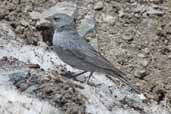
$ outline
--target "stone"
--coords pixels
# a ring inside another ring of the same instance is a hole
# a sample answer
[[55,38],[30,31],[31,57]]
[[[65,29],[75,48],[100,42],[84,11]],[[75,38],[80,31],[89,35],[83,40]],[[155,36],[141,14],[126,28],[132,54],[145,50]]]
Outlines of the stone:
[[70,16],[73,16],[76,10],[76,4],[72,2],[62,2],[58,3],[54,6],[48,9],[41,13],[41,16],[44,17],[48,17],[58,13],[62,13],[66,14]]
[[96,10],[100,10],[103,9],[104,3],[101,1],[97,2],[94,6],[95,11]]
[[36,19],[35,20],[40,18],[41,16],[40,17],[41,13],[39,12],[33,11],[29,13],[31,14],[30,15],[32,19]]
[[145,14],[145,15],[150,16],[163,16],[164,14],[164,12],[159,10],[156,8],[154,8],[150,7]]
[[123,34],[122,39],[129,41],[133,40],[133,37],[130,35],[124,35]]
[[144,53],[148,54],[150,52],[149,48],[145,48],[143,49]]
[[4,40],[9,39],[9,40],[12,39],[14,40],[16,38],[16,34],[15,33],[10,26],[9,24],[8,26],[8,24],[4,22],[0,22],[0,40],[0,44],[3,43],[1,40],[6,39]]
[[44,19],[55,14],[59,13],[63,13],[70,16],[74,16],[76,11],[76,4],[72,2],[68,2],[64,1],[66,2],[60,2],[53,6],[48,9],[47,9],[40,13],[35,11],[31,12],[30,15],[32,18],[32,19],[39,20],[41,20],[37,22],[37,25],[42,25],[40,24],[48,22]]
[[147,56],[142,53],[139,53],[137,56],[141,58],[145,58]]
[[97,51],[98,49],[98,43],[97,38],[90,38],[92,39],[88,39],[90,40],[89,44],[95,48]]
[[110,24],[114,24],[116,20],[115,17],[114,17],[111,15],[103,15],[103,21],[109,23]]
[[139,69],[136,69],[134,73],[135,77],[140,78],[138,79],[143,79],[146,75],[146,70],[144,69],[137,68]]
[[28,26],[30,24],[25,20],[23,19],[19,22],[24,26]]
[[89,32],[93,32],[95,35],[95,20],[93,16],[86,16],[85,18],[81,20],[81,24],[79,25],[78,30],[79,34],[83,37]]
[[168,54],[168,59],[171,59],[171,53],[169,56]]
[[149,64],[149,61],[145,59],[141,59],[143,60],[140,60],[140,64],[145,67]]

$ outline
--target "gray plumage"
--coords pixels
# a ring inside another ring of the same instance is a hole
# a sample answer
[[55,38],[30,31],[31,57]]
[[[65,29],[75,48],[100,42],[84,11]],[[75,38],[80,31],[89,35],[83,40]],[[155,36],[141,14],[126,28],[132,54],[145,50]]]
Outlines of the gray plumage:
[[128,85],[138,93],[140,92],[134,88],[128,81],[128,79],[125,74],[118,69],[113,66],[109,61],[98,52],[82,38],[81,37],[78,33],[76,29],[76,26],[73,18],[65,14],[57,14],[47,19],[51,21],[55,31],[54,30],[53,40],[53,44],[55,51],[61,59],[62,60],[69,65],[78,69],[90,72],[101,72],[106,74],[111,75],[119,79]]

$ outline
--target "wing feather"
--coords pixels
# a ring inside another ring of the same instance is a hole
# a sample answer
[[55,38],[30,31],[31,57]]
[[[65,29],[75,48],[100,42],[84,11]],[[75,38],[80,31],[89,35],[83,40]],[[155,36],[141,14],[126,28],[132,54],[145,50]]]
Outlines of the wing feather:
[[88,42],[81,40],[82,44],[81,42],[82,45],[79,44],[81,43],[77,42],[78,40],[75,41],[71,40],[70,40],[69,44],[70,49],[67,50],[69,51],[76,57],[83,60],[83,62],[87,62],[88,63],[96,66],[100,68],[107,69],[113,70],[111,69],[113,69],[113,65],[103,56],[90,45],[86,43]]

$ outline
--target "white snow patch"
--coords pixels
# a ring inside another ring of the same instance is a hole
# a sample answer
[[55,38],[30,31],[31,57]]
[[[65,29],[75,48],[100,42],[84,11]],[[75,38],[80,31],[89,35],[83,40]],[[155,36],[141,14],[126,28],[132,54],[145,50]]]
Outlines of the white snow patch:
[[27,95],[19,93],[12,84],[10,84],[9,80],[8,82],[9,78],[8,77],[4,75],[0,75],[0,114],[55,114],[59,114],[63,113],[56,108],[52,106],[48,103],[44,101],[41,101],[37,99]]

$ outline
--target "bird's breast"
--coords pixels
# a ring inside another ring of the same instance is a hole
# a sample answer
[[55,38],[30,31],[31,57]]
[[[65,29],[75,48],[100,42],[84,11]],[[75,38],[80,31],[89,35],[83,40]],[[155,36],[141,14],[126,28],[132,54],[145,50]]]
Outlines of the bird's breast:
[[56,32],[55,32],[53,36],[53,41],[52,39],[53,46],[56,46],[54,47],[61,45],[62,44],[64,35],[60,33]]
[[74,34],[71,33],[73,32],[55,32],[53,38],[53,46],[58,47],[63,47],[61,48],[65,49],[78,48],[76,47],[80,48],[81,47],[79,42],[80,41],[75,39],[79,39],[79,36]]

